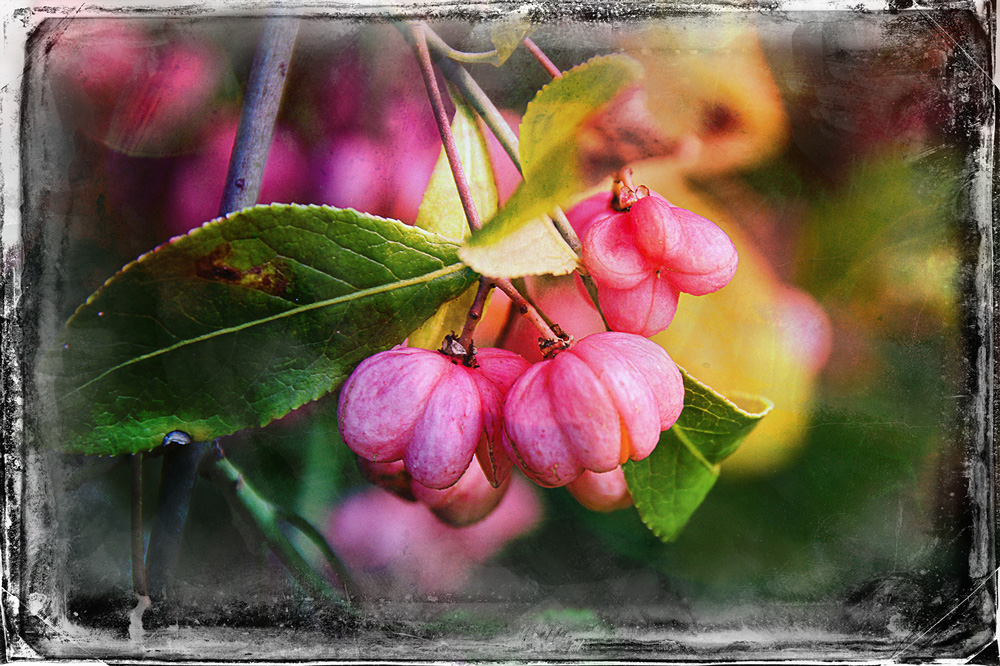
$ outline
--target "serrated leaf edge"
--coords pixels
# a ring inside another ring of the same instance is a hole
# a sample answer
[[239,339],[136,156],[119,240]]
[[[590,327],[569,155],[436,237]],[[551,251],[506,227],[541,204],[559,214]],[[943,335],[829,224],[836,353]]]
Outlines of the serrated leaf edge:
[[87,298],[74,312],[67,321],[71,320],[98,297],[103,289],[118,278],[120,274],[134,266],[149,261],[152,255],[183,238],[195,236],[205,229],[238,215],[245,214],[250,211],[258,209],[293,209],[350,212],[367,218],[397,223],[406,226],[408,230],[414,230],[435,242],[450,244],[458,247],[458,242],[422,228],[406,224],[399,219],[382,217],[352,208],[339,208],[331,206],[314,204],[295,204],[273,203],[271,204],[257,204],[240,209],[207,221],[183,234],[177,235],[145,252],[123,266],[110,277]]
[[721,401],[741,415],[751,419],[759,420],[768,414],[775,406],[772,400],[763,396],[741,392],[733,392],[733,395],[738,395],[748,400],[754,400],[763,404],[764,408],[758,412],[749,412],[739,406],[731,400],[714,389],[701,382],[690,374],[682,366],[676,365],[682,374],[682,376]]

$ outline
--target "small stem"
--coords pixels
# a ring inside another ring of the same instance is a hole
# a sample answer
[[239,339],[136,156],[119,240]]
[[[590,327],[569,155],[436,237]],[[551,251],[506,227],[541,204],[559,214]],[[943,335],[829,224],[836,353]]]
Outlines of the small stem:
[[565,214],[560,207],[556,207],[551,214],[551,218],[557,231],[562,238],[578,257],[582,257],[582,244],[579,238]]
[[[462,66],[448,58],[446,54],[436,48],[433,40],[428,43],[434,52],[435,62],[447,79],[458,89],[460,93],[480,116],[495,136],[520,173],[521,171],[517,138],[496,107],[475,80]],[[428,35],[435,34],[428,26],[422,26]]]
[[448,44],[434,32],[427,29],[426,38],[429,45],[440,53],[455,61],[471,63],[497,63],[499,57],[496,48],[490,51],[473,53],[460,51],[455,49]]
[[589,296],[594,306],[601,318],[606,331],[610,331],[611,328],[600,306],[596,284],[591,275],[583,271],[580,271],[580,277]]
[[504,293],[511,299],[513,307],[530,322],[533,324],[546,340],[556,341],[560,340],[560,336],[555,332],[538,312],[524,297],[516,288],[509,279],[495,279],[496,287]]
[[226,179],[226,183],[219,210],[220,216],[256,203],[284,86],[286,76],[299,25],[298,19],[272,18],[266,22],[254,57]]
[[558,78],[562,76],[562,72],[530,38],[525,37],[523,41],[524,45],[548,73],[554,78]]
[[458,340],[458,342],[468,351],[473,339],[473,335],[476,328],[481,320],[486,301],[489,294],[494,285],[492,280],[481,276],[478,289],[472,305],[469,310],[463,330]]
[[431,62],[427,44],[424,26],[420,24],[413,24],[410,29],[420,69],[429,97],[443,145],[470,229],[474,232],[482,226],[457,149]]
[[196,479],[198,463],[208,449],[207,442],[192,442],[190,437],[176,431],[168,438],[169,442],[164,447],[156,514],[153,518],[145,561],[149,586],[154,598],[165,595],[172,581],[179,557],[183,535],[190,507],[191,497]]
[[538,305],[532,297],[531,294],[523,277],[510,279],[513,285],[530,305],[535,308],[539,315],[554,332],[558,333],[558,325],[549,317],[545,313]]
[[615,185],[621,183],[629,188],[634,190],[635,188],[632,177],[634,171],[629,167],[624,167],[616,172],[613,179]]
[[130,460],[130,483],[131,505],[130,526],[132,587],[137,597],[148,597],[148,590],[144,560],[144,543],[142,518],[143,506],[142,498],[143,490],[142,465],[143,453],[139,452],[131,455]]

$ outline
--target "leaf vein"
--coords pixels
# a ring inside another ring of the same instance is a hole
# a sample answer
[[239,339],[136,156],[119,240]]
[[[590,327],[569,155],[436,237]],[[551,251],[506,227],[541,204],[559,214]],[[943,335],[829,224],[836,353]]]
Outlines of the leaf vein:
[[61,401],[76,392],[80,391],[109,375],[123,368],[176,350],[184,347],[218,337],[314,310],[320,309],[398,289],[425,284],[468,268],[461,262],[417,277],[389,283],[357,291],[353,293],[300,306],[266,317],[213,331],[125,361],[116,365],[59,397]]

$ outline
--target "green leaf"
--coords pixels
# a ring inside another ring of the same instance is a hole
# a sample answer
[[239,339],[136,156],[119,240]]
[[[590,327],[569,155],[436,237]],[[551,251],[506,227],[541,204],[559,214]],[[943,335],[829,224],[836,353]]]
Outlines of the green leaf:
[[131,453],[154,448],[170,430],[184,430],[198,442],[269,422],[337,388],[360,360],[400,342],[445,302],[464,292],[478,277],[458,260],[454,243],[402,223],[347,210],[319,206],[273,205],[249,208],[210,223],[139,258],[113,277],[72,316],[43,363],[42,373],[51,378],[62,447],[72,452],[107,455]]
[[525,37],[529,36],[535,29],[528,17],[524,8],[520,8],[514,12],[491,26],[490,31],[491,39],[497,52],[497,65],[502,65],[514,53]]
[[750,398],[746,400],[748,411],[698,381],[682,370],[685,387],[684,408],[676,424],[663,433],[653,453],[642,461],[630,461],[624,465],[625,477],[641,519],[654,534],[665,542],[674,540],[715,483],[719,473],[719,463],[734,452],[753,428],[774,406],[764,398]]
[[[498,196],[488,149],[474,112],[456,95],[451,95],[457,109],[452,125],[452,132],[457,150],[467,178],[474,203],[481,218],[488,218],[497,210]],[[469,235],[469,227],[448,160],[443,147],[421,203],[415,225],[452,240],[460,241]],[[453,331],[461,332],[478,287],[473,286],[457,298],[445,304],[424,324],[409,336],[410,346],[438,349],[445,335]]]
[[[503,240],[534,220],[569,202],[573,197],[629,163],[669,152],[675,145],[662,138],[644,105],[641,84],[644,74],[640,65],[626,55],[599,56],[570,70],[544,87],[529,104],[520,127],[520,158],[524,180],[501,210],[478,232],[472,235],[461,253],[463,260],[479,271],[490,274],[490,266],[500,264],[505,248],[500,245]],[[563,255],[542,246],[537,256],[522,257],[522,263],[531,263],[532,270],[511,275],[570,272],[573,268]]]

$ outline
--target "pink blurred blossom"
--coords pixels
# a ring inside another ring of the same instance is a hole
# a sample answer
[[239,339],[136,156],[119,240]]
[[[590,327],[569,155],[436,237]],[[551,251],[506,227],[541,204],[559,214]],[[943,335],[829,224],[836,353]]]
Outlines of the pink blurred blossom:
[[[203,150],[178,168],[174,178],[171,201],[166,216],[166,224],[170,235],[179,235],[217,216],[222,196],[231,152],[235,139],[238,121],[235,117],[229,117],[208,138]],[[289,130],[278,126],[274,133],[257,201],[264,204],[275,203],[304,203],[308,189],[309,165],[299,142]]]
[[403,500],[381,489],[373,488],[351,497],[337,507],[328,524],[327,535],[334,550],[351,572],[355,584],[367,595],[400,595],[414,592],[427,595],[455,593],[461,590],[479,566],[499,552],[508,542],[531,531],[541,520],[541,504],[533,488],[522,477],[514,476],[507,493],[494,512],[479,523],[465,528],[450,527],[439,521],[425,505]]

